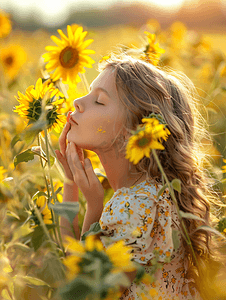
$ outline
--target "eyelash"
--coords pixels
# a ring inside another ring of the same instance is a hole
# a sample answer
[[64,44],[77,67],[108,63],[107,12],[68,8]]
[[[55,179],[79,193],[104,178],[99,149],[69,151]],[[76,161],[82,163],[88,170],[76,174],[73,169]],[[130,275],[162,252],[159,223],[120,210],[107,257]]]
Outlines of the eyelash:
[[96,101],[95,103],[99,104],[100,105],[105,105]]

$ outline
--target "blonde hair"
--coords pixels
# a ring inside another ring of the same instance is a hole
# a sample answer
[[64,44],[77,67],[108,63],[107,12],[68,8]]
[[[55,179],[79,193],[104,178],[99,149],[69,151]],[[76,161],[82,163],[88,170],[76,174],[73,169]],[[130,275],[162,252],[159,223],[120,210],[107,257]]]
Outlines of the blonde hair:
[[[201,267],[206,276],[207,266],[212,268],[212,274],[209,276],[215,276],[219,269],[225,259],[220,251],[211,231],[204,229],[197,229],[198,226],[203,225],[212,226],[211,215],[211,211],[216,215],[222,205],[222,201],[218,200],[221,196],[220,192],[214,191],[213,186],[216,182],[210,175],[206,167],[210,162],[211,157],[205,153],[201,140],[205,138],[211,141],[211,137],[207,129],[207,124],[198,109],[199,102],[195,88],[191,81],[182,72],[176,72],[166,68],[160,68],[153,65],[126,55],[113,56],[109,59],[101,63],[98,69],[114,68],[115,74],[116,85],[119,97],[126,110],[125,123],[124,128],[129,132],[136,129],[137,125],[142,123],[143,116],[147,116],[151,113],[161,114],[167,123],[167,127],[171,133],[166,141],[163,141],[164,151],[160,150],[156,151],[169,181],[178,178],[181,182],[181,193],[174,191],[180,210],[193,214],[204,220],[204,222],[194,219],[183,218],[200,268]],[[197,266],[192,255],[190,246],[183,240],[188,267],[186,276],[194,278],[198,289],[203,295],[205,294],[204,279],[199,276],[197,270]],[[137,170],[141,172],[145,172],[147,177],[155,179],[161,179],[161,173],[154,158],[151,153],[149,158],[145,156],[136,166]],[[125,138],[122,149],[125,150],[126,140]],[[210,299],[207,292],[204,299]],[[205,277],[205,282],[208,288],[207,279]]]

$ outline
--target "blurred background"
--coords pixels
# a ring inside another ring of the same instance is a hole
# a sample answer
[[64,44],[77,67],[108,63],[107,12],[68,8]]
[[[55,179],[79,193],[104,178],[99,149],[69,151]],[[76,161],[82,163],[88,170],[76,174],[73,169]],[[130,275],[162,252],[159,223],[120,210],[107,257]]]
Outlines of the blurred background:
[[33,31],[39,28],[43,28],[53,32],[59,26],[63,27],[67,24],[74,23],[81,23],[86,26],[91,27],[99,27],[123,24],[134,26],[140,26],[145,23],[149,18],[156,18],[164,29],[173,21],[180,21],[185,23],[189,28],[194,29],[202,30],[210,32],[224,32],[226,25],[226,0],[164,0],[160,1],[156,0],[125,0],[121,1],[117,0],[85,0],[87,1],[79,0],[41,0],[37,1],[33,0],[1,0],[0,7],[11,14],[15,28],[29,30]]

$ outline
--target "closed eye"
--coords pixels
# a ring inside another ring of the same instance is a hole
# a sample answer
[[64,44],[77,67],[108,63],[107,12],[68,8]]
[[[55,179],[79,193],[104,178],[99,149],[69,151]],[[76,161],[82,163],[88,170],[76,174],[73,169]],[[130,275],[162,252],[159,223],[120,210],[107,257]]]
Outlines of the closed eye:
[[102,103],[100,103],[96,101],[94,102],[101,105],[105,105]]

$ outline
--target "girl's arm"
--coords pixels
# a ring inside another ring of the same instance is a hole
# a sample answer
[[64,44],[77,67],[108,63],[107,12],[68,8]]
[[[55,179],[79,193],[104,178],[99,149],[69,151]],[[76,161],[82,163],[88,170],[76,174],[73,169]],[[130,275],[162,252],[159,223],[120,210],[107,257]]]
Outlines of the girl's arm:
[[88,157],[85,161],[81,161],[81,159],[78,151],[79,149],[75,144],[70,142],[68,145],[66,152],[67,159],[73,176],[74,181],[81,191],[85,198],[87,203],[87,208],[82,230],[82,235],[89,229],[91,224],[98,222],[101,216],[103,210],[104,190],[99,180],[94,171],[91,163]]
[[[73,175],[68,164],[68,162],[66,156],[66,151],[67,147],[66,138],[67,134],[70,129],[70,123],[66,123],[66,124],[63,130],[59,139],[59,143],[60,151],[58,150],[55,151],[57,157],[64,169],[65,175],[71,182],[71,184],[65,182],[64,187],[63,202],[78,202],[79,197],[78,186],[74,183],[73,179]],[[73,236],[71,226],[68,220],[64,218],[61,218],[60,224],[61,228],[61,233],[63,237],[63,238],[67,235],[74,237]],[[80,239],[80,233],[78,223],[78,215],[74,218],[73,225],[73,226],[76,236],[77,239]],[[84,159],[81,155],[81,160],[85,161],[84,160]]]
[[[78,188],[80,189],[84,196],[87,202],[87,211],[85,216],[82,230],[82,234],[89,229],[91,224],[98,222],[102,213],[103,208],[104,190],[99,180],[94,171],[91,163],[89,159],[84,160],[83,150],[73,143],[69,142],[66,146],[66,137],[68,132],[70,128],[70,123],[67,123],[65,126],[59,139],[60,151],[56,149],[56,154],[58,159],[64,167],[65,173],[67,178],[70,179],[73,184],[71,185],[67,183],[64,184],[64,192],[63,201],[67,202],[71,202],[78,201]],[[62,218],[61,221],[61,226],[69,228],[67,229],[62,227],[61,231],[63,235],[73,235],[70,231],[70,225],[68,221]],[[78,215],[74,219],[73,224],[74,230],[76,234],[76,238],[80,239],[79,227],[78,226]]]

